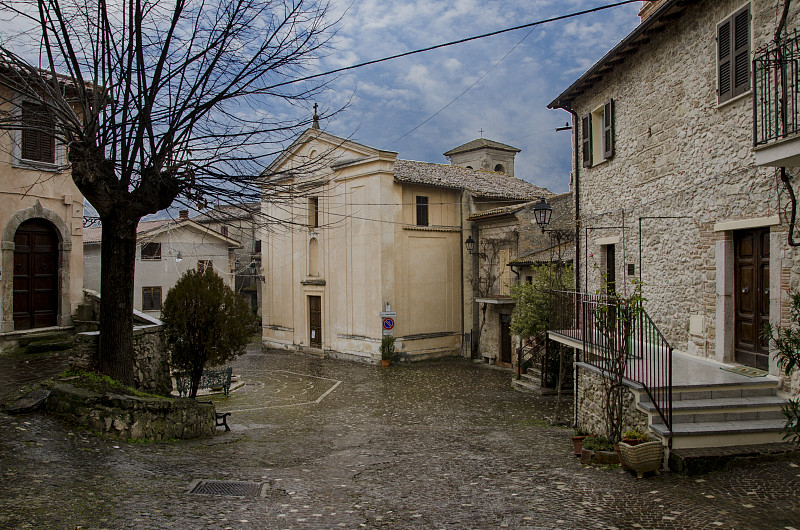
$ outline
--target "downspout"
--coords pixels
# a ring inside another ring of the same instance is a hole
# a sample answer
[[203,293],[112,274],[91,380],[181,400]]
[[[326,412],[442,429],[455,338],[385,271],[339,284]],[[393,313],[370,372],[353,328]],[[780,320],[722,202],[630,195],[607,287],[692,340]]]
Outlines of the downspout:
[[[571,114],[573,123],[573,147],[574,161],[573,184],[575,223],[574,228],[575,232],[574,239],[574,268],[573,272],[576,295],[576,299],[580,305],[581,298],[579,293],[581,292],[580,275],[580,230],[579,226],[580,212],[580,204],[579,200],[580,192],[580,182],[579,175],[580,161],[578,152],[579,138],[578,123],[580,123],[578,114],[568,105],[564,105],[560,107]],[[574,426],[578,427],[579,373],[577,363],[580,359],[579,350],[575,349],[573,384],[574,386],[573,392],[574,400],[573,406],[574,416]],[[580,318],[580,307],[576,307],[576,317]]]

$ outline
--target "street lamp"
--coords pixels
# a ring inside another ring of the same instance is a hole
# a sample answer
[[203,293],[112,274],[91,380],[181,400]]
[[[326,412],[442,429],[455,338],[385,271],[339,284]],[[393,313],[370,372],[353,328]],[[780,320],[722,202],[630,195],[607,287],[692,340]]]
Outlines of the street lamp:
[[470,234],[465,242],[465,246],[470,255],[473,255],[474,253],[475,248],[476,244],[475,240],[473,239],[471,235]]
[[541,229],[543,233],[546,231],[546,227],[549,225],[552,214],[552,207],[547,203],[545,198],[541,197],[539,202],[535,204],[533,210],[535,221]]

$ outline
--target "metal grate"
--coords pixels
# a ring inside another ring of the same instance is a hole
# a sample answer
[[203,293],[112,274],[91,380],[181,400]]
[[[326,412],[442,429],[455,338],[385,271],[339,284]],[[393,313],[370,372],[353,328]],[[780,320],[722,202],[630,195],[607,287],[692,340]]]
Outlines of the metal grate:
[[261,494],[262,483],[251,482],[201,480],[189,492],[194,494],[241,497],[257,497]]

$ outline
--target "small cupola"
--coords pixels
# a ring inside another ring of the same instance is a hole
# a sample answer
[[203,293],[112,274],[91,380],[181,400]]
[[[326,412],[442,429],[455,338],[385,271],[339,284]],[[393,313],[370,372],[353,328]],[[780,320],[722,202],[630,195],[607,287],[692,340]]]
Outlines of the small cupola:
[[462,145],[444,153],[444,156],[449,158],[451,165],[473,169],[503,173],[510,176],[514,176],[514,157],[521,149],[487,139],[480,138]]

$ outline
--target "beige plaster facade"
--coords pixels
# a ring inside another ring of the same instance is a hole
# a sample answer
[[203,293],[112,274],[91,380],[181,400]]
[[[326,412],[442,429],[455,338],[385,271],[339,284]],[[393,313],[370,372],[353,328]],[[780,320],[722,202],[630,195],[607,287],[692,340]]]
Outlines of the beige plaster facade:
[[[263,210],[265,218],[279,220],[265,230],[262,256],[265,278],[262,313],[265,344],[372,362],[379,360],[383,310],[396,313],[393,330],[399,359],[414,360],[460,355],[465,322],[472,322],[472,302],[463,294],[470,275],[469,255],[464,248],[466,219],[479,208],[493,207],[510,197],[518,202],[541,193],[542,189],[506,175],[435,164],[398,160],[397,153],[375,149],[310,128],[268,170],[273,177],[265,180]],[[302,190],[304,181],[319,184],[291,196],[274,190],[289,189]]]
[[[138,228],[134,284],[134,309],[157,318],[160,314],[162,304],[169,290],[186,271],[210,265],[230,288],[234,288],[234,251],[241,246],[239,242],[190,219],[141,221]],[[102,293],[100,281],[101,275],[101,259],[100,228],[88,228],[86,232],[84,246],[85,288]],[[157,245],[148,248],[158,249],[158,254],[145,250],[145,245]]]
[[[646,11],[652,32],[623,41],[608,57],[594,77],[586,74],[549,106],[572,110],[577,137],[577,161],[582,161],[586,146],[580,141],[597,133],[583,128],[582,116],[602,114],[605,103],[613,101],[613,156],[605,157],[595,149],[592,165],[574,167],[577,177],[579,237],[578,272],[581,289],[590,293],[601,288],[601,274],[609,270],[609,253],[613,251],[618,292],[630,292],[632,278],[644,281],[645,310],[677,351],[722,362],[737,362],[734,352],[737,288],[734,266],[734,240],[745,230],[764,228],[768,233],[764,251],[768,256],[768,278],[764,278],[766,312],[773,325],[789,325],[789,290],[800,288],[800,252],[787,244],[787,194],[778,183],[776,167],[758,167],[753,146],[753,89],[719,104],[718,99],[717,56],[717,25],[749,5],[750,12],[750,55],[772,39],[777,23],[775,1],[714,0],[683,3],[664,1]],[[800,19],[800,5],[792,5],[786,27],[793,32]],[[796,373],[792,381],[784,380],[784,389],[800,393],[800,377]],[[773,376],[781,374],[771,354],[768,369]],[[616,53],[625,61],[613,61]],[[798,168],[787,168],[795,175]]]
[[[18,301],[16,326],[14,305],[15,275],[18,281],[27,276],[21,268],[20,254],[14,239],[20,229],[33,223],[55,234],[56,242],[53,259],[55,266],[55,317],[50,325],[71,327],[73,314],[83,299],[83,233],[83,198],[72,180],[69,170],[64,167],[65,154],[64,146],[55,142],[54,164],[27,160],[22,156],[21,131],[2,131],[0,135],[0,224],[2,231],[0,271],[0,313],[2,317],[0,332],[6,333],[41,325],[19,326],[21,301]],[[0,103],[3,111],[14,111],[10,101],[16,101],[6,87],[0,87]],[[34,312],[42,308],[42,303],[32,300],[27,312]],[[50,267],[40,261],[36,261],[38,267]]]

